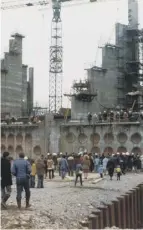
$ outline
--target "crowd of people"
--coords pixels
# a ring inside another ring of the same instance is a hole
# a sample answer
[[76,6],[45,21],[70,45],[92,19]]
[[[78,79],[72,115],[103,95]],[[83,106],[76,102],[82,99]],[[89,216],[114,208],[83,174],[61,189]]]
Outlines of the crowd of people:
[[44,188],[44,176],[46,179],[48,175],[49,180],[51,180],[55,177],[55,172],[58,172],[62,180],[66,177],[67,174],[72,177],[75,176],[74,182],[76,187],[79,177],[81,186],[82,186],[83,182],[83,175],[85,180],[88,178],[88,172],[94,172],[99,173],[102,178],[108,173],[111,181],[115,172],[118,181],[122,175],[129,171],[134,170],[139,173],[142,168],[141,156],[127,153],[122,153],[103,155],[87,153],[81,153],[75,154],[75,153],[68,155],[67,153],[63,154],[62,153],[56,154],[47,154],[47,156],[41,155],[38,160],[29,159],[22,153],[19,154],[19,158],[15,160],[11,159],[8,152],[4,152],[1,161],[1,180],[2,202],[2,207],[6,209],[6,203],[11,193],[12,177],[15,176],[16,178],[17,195],[16,197],[18,208],[21,208],[22,191],[25,190],[26,198],[26,208],[30,207],[30,188],[34,188],[36,184],[35,179],[37,175],[37,188]]
[[105,109],[105,112],[104,110],[102,114],[101,112],[92,114],[89,112],[87,116],[88,121],[89,123],[93,123],[94,125],[94,123],[105,122],[116,122],[123,121],[128,122],[126,121],[130,122],[143,120],[143,112],[132,112],[131,110],[129,111],[120,110],[114,111],[113,110],[107,111]]

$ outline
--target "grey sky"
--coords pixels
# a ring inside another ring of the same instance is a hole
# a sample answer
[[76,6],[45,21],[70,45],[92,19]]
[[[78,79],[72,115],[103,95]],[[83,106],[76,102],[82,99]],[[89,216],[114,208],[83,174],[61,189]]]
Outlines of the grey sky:
[[[114,25],[116,21],[127,23],[127,0],[119,0],[117,1],[113,0],[106,3],[91,3],[79,6],[69,7],[63,7],[61,15],[63,23],[63,38],[64,56],[63,93],[69,91],[73,80],[83,78],[86,76],[84,70],[88,63],[94,63],[97,59],[97,64],[101,64],[101,51],[97,51],[98,44],[100,46],[106,42],[114,42]],[[40,11],[35,7],[33,8],[6,10],[2,11],[1,15],[2,23],[1,38],[2,42],[1,49],[2,53],[8,50],[8,42],[11,33],[16,32],[23,33],[26,37],[23,43],[23,63],[34,67],[35,73],[35,88],[34,99],[44,106],[48,105],[48,89],[49,67],[49,52],[51,29],[52,9]],[[142,28],[143,26],[143,0],[139,0],[139,19]],[[68,100],[64,99],[64,106],[68,106]]]

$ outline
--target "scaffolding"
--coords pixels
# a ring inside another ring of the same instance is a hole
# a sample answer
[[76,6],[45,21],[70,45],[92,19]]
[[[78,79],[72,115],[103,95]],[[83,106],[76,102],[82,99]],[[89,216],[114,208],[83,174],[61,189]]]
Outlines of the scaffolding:
[[[127,95],[128,95],[126,99],[126,106],[130,109],[135,101],[134,110],[139,111],[143,106],[143,99],[142,94],[143,86],[142,88],[143,74],[143,30],[133,29],[128,28],[126,32],[127,32],[126,36],[127,40],[126,43],[128,52],[127,57],[125,64],[125,78]],[[134,94],[128,94],[128,92],[134,92]],[[139,92],[138,91],[140,92],[136,94],[135,92]]]
[[[122,37],[121,47],[117,45],[117,88],[117,103],[123,110],[124,108],[128,109],[132,108],[133,103],[134,105],[134,110],[136,111],[140,111],[143,107],[143,96],[142,98],[143,92],[143,39],[143,30],[135,29],[133,29],[129,27],[127,27],[124,32],[124,33]],[[118,35],[116,36],[119,36],[119,32]]]
[[75,97],[76,100],[84,102],[90,102],[95,98],[93,97],[97,96],[97,91],[96,93],[92,93],[91,86],[90,82],[88,80],[82,81],[81,80],[78,82],[74,81],[72,88],[72,93],[70,94],[64,94],[64,96],[73,97]]

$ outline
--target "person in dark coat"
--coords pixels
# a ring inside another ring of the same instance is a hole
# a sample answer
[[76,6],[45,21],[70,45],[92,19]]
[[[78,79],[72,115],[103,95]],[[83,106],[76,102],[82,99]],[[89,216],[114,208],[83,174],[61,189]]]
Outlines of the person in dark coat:
[[2,198],[1,203],[3,208],[7,208],[6,203],[9,198],[11,194],[12,177],[11,172],[11,165],[9,159],[8,161],[9,153],[4,151],[3,156],[1,159],[1,194]]
[[110,179],[111,181],[114,173],[115,163],[113,159],[110,159],[107,164],[108,173],[110,177]]

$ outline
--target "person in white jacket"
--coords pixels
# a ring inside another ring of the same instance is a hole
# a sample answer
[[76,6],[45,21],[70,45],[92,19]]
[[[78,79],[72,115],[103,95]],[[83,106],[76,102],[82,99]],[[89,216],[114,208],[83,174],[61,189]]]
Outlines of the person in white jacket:
[[106,175],[107,169],[108,158],[106,156],[103,160],[103,171],[104,175]]

